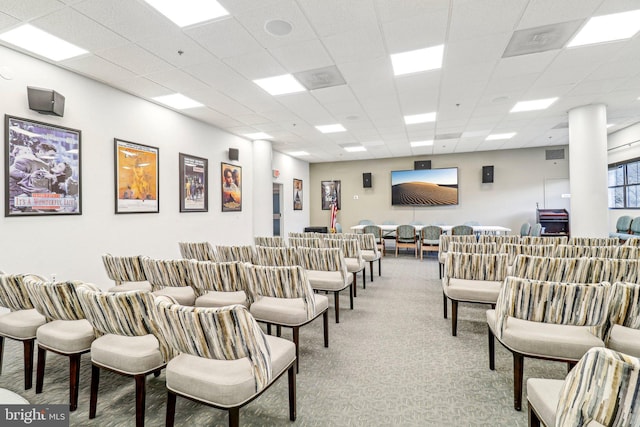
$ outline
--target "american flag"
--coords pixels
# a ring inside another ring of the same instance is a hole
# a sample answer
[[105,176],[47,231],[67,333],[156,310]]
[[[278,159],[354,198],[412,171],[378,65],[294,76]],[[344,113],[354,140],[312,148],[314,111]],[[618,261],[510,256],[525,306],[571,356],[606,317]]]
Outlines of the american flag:
[[335,202],[331,204],[331,214],[330,225],[330,229],[335,232],[336,219],[337,215],[337,202],[336,204]]

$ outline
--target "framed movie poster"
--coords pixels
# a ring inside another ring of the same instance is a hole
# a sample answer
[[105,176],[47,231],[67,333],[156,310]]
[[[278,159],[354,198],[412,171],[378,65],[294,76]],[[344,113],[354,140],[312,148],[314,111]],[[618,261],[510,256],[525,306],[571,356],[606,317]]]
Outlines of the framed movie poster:
[[159,213],[159,148],[117,139],[114,139],[115,151],[115,214],[136,213]]
[[293,178],[293,210],[303,210],[303,180]]
[[82,211],[81,182],[81,131],[31,120],[5,115],[5,216],[80,215]]
[[242,167],[222,162],[221,165],[221,178],[222,186],[221,190],[222,198],[222,212],[242,211],[242,192],[241,188],[242,174]]
[[331,210],[331,204],[336,203],[338,211],[341,207],[340,200],[341,189],[340,180],[334,180],[330,181],[321,181],[322,210]]
[[179,152],[179,174],[180,180],[179,184],[180,190],[180,212],[208,212],[208,160],[206,159],[185,154]]

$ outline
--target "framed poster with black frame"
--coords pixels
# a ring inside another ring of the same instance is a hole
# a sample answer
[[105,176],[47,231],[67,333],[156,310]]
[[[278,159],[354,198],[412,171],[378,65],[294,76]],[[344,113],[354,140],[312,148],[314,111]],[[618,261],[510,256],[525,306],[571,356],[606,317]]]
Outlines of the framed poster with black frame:
[[293,210],[303,210],[303,180],[293,178]]
[[235,165],[222,162],[221,165],[221,183],[222,205],[222,212],[238,212],[242,210],[242,188],[241,184],[242,180],[242,167]]
[[81,131],[28,119],[5,115],[5,216],[80,215],[82,211],[81,172]]
[[159,148],[118,139],[114,139],[115,153],[115,214],[139,213],[159,213]]
[[208,212],[208,160],[204,158],[179,153],[179,174],[180,180],[179,184],[180,190],[180,212]]
[[333,203],[337,204],[337,209],[340,210],[341,206],[340,200],[341,186],[341,180],[330,180],[328,181],[321,181],[322,210],[330,210]]

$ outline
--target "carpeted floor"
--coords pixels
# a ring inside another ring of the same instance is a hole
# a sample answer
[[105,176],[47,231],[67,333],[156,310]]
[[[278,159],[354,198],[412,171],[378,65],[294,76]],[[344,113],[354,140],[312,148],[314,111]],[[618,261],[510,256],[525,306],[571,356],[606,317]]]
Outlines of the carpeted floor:
[[[284,426],[293,424],[301,426],[527,426],[526,395],[521,413],[512,408],[512,359],[510,353],[496,343],[496,371],[488,369],[485,311],[489,306],[461,304],[459,310],[458,337],[451,337],[450,319],[443,319],[441,282],[438,278],[438,262],[433,256],[421,261],[403,253],[397,258],[389,255],[382,260],[382,277],[376,275],[363,291],[360,275],[354,311],[348,310],[348,296],[341,297],[341,324],[335,324],[332,297],[330,308],[330,348],[323,348],[321,319],[301,328],[300,371],[297,377],[297,422],[291,423],[288,419],[286,375],[262,395],[240,411],[240,423],[245,426]],[[100,383],[97,418],[88,420],[90,356],[84,355],[82,364],[79,408],[70,417],[72,426],[131,426],[135,420],[133,379],[102,371]],[[43,393],[35,395],[35,374],[33,390],[23,391],[22,345],[5,339],[4,365],[0,377],[0,386],[19,393],[34,404],[68,403],[68,359],[49,352]],[[178,398],[176,426],[225,426],[228,421],[226,412]],[[163,374],[157,378],[147,377],[146,426],[164,426],[166,393]],[[566,374],[566,364],[525,359],[525,382],[528,377],[563,378]],[[283,337],[290,339],[290,330],[283,330]]]

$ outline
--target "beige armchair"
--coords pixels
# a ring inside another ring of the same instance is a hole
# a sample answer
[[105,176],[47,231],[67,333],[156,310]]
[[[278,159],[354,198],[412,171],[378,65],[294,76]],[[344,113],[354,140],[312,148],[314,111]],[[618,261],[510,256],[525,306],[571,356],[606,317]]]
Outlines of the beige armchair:
[[181,255],[184,259],[194,259],[200,261],[215,261],[215,251],[211,243],[207,242],[179,242],[179,247]]
[[115,292],[123,292],[133,290],[137,290],[150,291],[152,288],[145,275],[142,265],[141,256],[116,256],[109,254],[103,254],[102,260],[108,277],[115,282],[116,286],[108,289],[108,291]]

